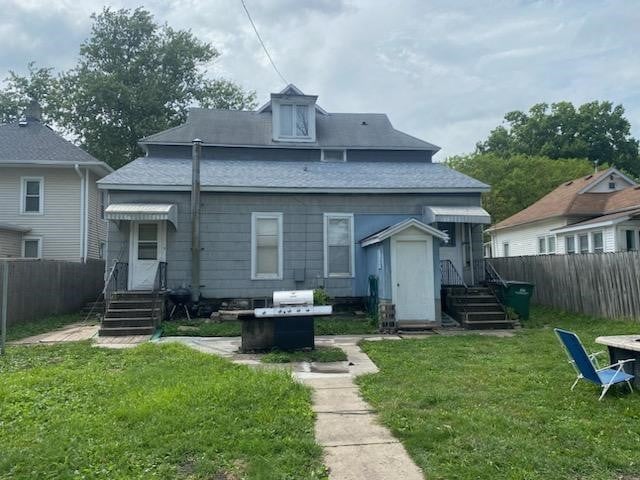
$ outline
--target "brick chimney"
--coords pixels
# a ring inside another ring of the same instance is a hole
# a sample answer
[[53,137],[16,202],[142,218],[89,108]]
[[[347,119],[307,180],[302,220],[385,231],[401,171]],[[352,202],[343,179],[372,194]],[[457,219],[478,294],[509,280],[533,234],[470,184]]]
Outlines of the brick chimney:
[[40,122],[42,119],[42,109],[40,105],[37,100],[31,100],[24,113],[24,117],[27,122],[33,122],[35,121]]

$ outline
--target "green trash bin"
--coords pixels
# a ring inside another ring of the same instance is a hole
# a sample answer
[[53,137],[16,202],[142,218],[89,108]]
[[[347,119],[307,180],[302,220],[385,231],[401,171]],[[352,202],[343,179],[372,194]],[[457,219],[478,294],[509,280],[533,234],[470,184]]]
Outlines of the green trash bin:
[[528,282],[514,281],[505,281],[504,285],[500,285],[497,291],[499,299],[505,307],[513,309],[518,315],[520,319],[525,320],[529,319],[530,305],[530,301],[533,291],[534,285]]

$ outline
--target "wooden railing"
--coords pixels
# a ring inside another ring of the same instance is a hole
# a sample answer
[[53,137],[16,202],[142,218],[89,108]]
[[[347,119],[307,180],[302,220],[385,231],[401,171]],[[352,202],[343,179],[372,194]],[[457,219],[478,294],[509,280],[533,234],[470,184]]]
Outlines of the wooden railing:
[[440,261],[441,277],[441,286],[462,286],[468,289],[468,287],[463,278],[460,274],[451,260],[447,259]]

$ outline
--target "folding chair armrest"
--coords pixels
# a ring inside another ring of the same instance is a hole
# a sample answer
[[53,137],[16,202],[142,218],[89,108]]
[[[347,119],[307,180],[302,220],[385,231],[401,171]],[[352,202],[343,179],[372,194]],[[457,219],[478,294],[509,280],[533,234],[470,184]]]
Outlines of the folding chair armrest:
[[605,354],[607,352],[603,351],[596,351],[598,352],[594,352],[590,354],[589,353],[589,357],[595,357],[599,355]]
[[598,356],[601,355],[605,354],[605,351],[598,351],[588,355],[589,358],[594,365],[596,369],[600,369],[600,363],[598,360]]
[[619,361],[615,363],[599,369],[597,371],[599,372],[604,370],[613,368],[615,367],[622,368],[623,365],[630,362],[634,362],[636,360],[634,359],[627,359],[623,360],[619,360]]

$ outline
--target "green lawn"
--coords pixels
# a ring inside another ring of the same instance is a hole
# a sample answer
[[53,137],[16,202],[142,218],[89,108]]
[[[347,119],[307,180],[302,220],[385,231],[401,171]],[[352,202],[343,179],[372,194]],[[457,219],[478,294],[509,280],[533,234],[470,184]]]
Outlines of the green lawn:
[[[79,313],[64,314],[47,316],[37,320],[23,324],[11,325],[7,326],[7,340],[11,341],[47,332],[64,327],[69,324],[84,321],[86,317],[85,314],[78,312]],[[89,319],[95,321],[95,315]]]
[[245,479],[302,479],[325,478],[320,447],[315,444],[309,391],[284,372],[260,372],[174,344],[146,344],[131,350],[122,351],[94,348],[85,342],[55,346],[9,347],[7,356],[0,358],[0,479],[7,479]]
[[598,403],[600,388],[582,381],[573,392],[568,391],[575,376],[551,328],[558,326],[578,332],[588,350],[603,349],[592,342],[597,336],[640,332],[640,323],[604,320],[569,314],[543,308],[533,308],[532,320],[523,322],[525,328],[510,339],[471,335],[383,342],[363,342],[363,348],[380,368],[380,373],[358,378],[364,396],[379,412],[381,419],[405,445],[410,454],[430,479],[569,479],[592,480],[637,479],[640,468],[640,393],[628,394],[626,388],[616,389]]
[[279,363],[302,362],[330,362],[347,361],[347,354],[341,349],[337,347],[318,347],[312,350],[281,351],[277,350],[268,353],[261,357],[262,363]]
[[[163,322],[162,327],[163,332],[161,336],[239,336],[241,328],[239,321],[207,322],[201,319],[194,319],[190,321],[186,320],[170,321]],[[342,335],[365,334],[373,334],[378,332],[377,324],[371,322],[368,317],[360,316],[331,316],[333,317],[319,318],[315,319],[315,331],[316,335]]]

